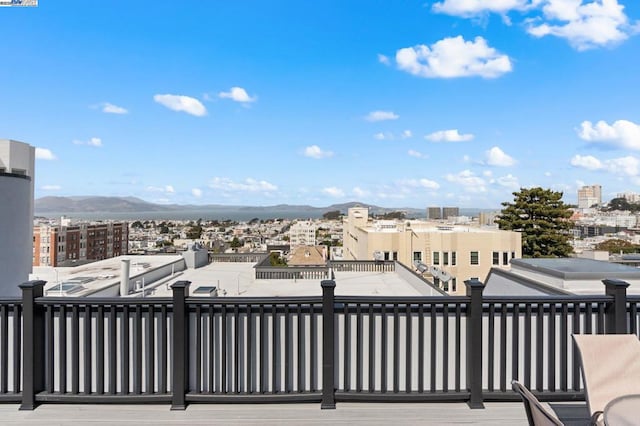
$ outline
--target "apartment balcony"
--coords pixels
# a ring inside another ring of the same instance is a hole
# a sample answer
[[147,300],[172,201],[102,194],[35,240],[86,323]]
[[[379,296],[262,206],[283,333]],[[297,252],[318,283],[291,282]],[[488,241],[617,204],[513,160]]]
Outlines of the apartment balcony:
[[[467,281],[467,296],[392,297],[334,296],[334,280],[323,280],[321,297],[242,298],[189,297],[189,281],[174,283],[172,298],[65,298],[43,297],[43,280],[22,284],[23,298],[0,300],[0,401],[9,404],[1,410],[37,410],[32,418],[58,410],[62,417],[91,405],[91,411],[113,420],[122,414],[111,404],[134,404],[124,411],[145,420],[153,409],[153,420],[197,419],[206,412],[217,418],[268,419],[324,419],[331,422],[370,418],[373,423],[411,422],[420,417],[441,425],[449,420],[509,424],[526,423],[525,411],[509,383],[517,378],[543,400],[574,417],[587,416],[577,354],[570,341],[573,333],[638,333],[640,297],[626,295],[627,283],[605,279],[602,296],[482,297],[483,284],[476,280]],[[267,403],[292,403],[287,406],[252,405]],[[182,417],[168,412],[188,408]],[[8,419],[27,419],[19,414],[8,414]]]

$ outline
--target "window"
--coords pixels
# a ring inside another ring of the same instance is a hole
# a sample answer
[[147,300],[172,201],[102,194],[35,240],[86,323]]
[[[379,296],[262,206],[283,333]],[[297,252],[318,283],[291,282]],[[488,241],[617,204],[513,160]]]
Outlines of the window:
[[443,265],[449,265],[449,252],[443,252]]
[[499,252],[495,252],[495,250],[492,254],[492,264],[495,265],[499,265]]
[[452,278],[451,283],[451,292],[455,293],[457,288],[457,283],[456,278]]
[[433,252],[433,265],[439,265],[440,263],[440,259],[439,257],[440,253],[436,251],[437,252]]
[[386,251],[384,253],[384,260],[387,261],[389,260],[389,253],[390,252]]
[[457,253],[454,251],[455,252],[451,252],[451,264],[452,266],[456,266],[457,261],[456,257]]
[[511,252],[511,259],[514,259],[515,257],[515,252]]
[[471,251],[470,254],[470,264],[473,265],[479,265],[479,256],[477,251]]
[[421,261],[422,259],[422,252],[416,251],[414,252],[413,253],[413,260],[416,261]]
[[508,265],[509,263],[509,253],[507,252],[503,252],[503,265]]
[[396,261],[398,260],[398,252],[394,251],[393,254],[393,260]]

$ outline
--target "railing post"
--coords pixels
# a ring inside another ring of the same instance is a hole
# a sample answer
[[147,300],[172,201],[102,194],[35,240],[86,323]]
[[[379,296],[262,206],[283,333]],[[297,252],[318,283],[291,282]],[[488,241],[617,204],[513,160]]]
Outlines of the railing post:
[[186,410],[186,405],[185,399],[188,386],[188,346],[189,340],[188,317],[188,311],[186,305],[186,298],[188,295],[190,281],[178,281],[171,286],[173,293],[173,318],[172,335],[173,345],[172,356],[173,360],[172,373],[172,401],[171,410]]
[[465,281],[466,289],[466,295],[470,297],[466,320],[467,324],[466,349],[466,361],[468,386],[470,393],[470,398],[468,402],[469,407],[473,409],[480,409],[484,408],[482,390],[482,344],[483,340],[482,313],[483,305],[482,294],[484,286],[476,277]]
[[335,321],[334,312],[334,299],[335,281],[331,280],[322,280],[321,284],[323,295],[322,319],[323,325],[323,340],[322,381],[323,385],[322,396],[321,409],[335,409],[335,384],[334,380],[335,366],[334,352],[335,346],[334,325]]
[[[19,410],[33,410],[36,406],[35,395],[44,390],[45,374],[45,322],[44,309],[35,303],[35,299],[43,296],[43,289],[46,282],[38,280],[26,282],[20,285],[22,292],[23,338],[22,358],[23,362],[22,377],[23,381],[22,390],[22,402]],[[16,316],[15,321],[20,321]]]
[[627,313],[626,307],[627,303],[627,287],[629,287],[629,283],[618,279],[605,279],[601,281],[605,284],[605,293],[609,296],[613,296],[613,303],[607,305],[605,310],[606,322],[606,334],[628,334]]

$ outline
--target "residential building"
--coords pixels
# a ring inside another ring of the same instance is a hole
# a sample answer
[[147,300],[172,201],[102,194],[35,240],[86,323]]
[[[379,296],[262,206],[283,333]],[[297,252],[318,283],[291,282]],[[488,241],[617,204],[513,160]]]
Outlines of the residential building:
[[298,246],[316,246],[316,226],[313,222],[309,221],[299,221],[294,223],[289,230],[289,235],[291,249]]
[[443,219],[448,219],[452,217],[456,217],[460,216],[459,208],[457,207],[443,207],[442,212]]
[[38,225],[34,227],[33,248],[33,266],[59,266],[63,265],[70,266],[79,262],[101,260],[123,255],[128,253],[128,224],[124,222],[108,222],[106,223],[82,223],[68,226],[56,225]]
[[477,226],[445,225],[435,222],[413,220],[409,221],[368,221],[368,208],[357,207],[349,209],[344,226],[343,244],[345,260],[396,260],[410,267],[421,264],[425,273],[430,274],[435,284],[453,294],[461,294],[465,292],[463,282],[473,277],[484,279],[492,267],[508,269],[512,259],[521,257],[521,233]]
[[34,197],[35,162],[35,148],[29,144],[7,139],[0,139],[0,235],[2,242],[0,249],[0,269],[2,276],[0,283],[0,296],[13,296],[20,295],[18,285],[28,280],[28,276],[31,271],[31,250]]
[[602,205],[602,189],[601,185],[597,185],[582,186],[578,191],[578,207],[584,209],[590,208],[595,205],[598,206]]
[[640,194],[639,194],[632,192],[626,192],[624,193],[618,193],[616,197],[617,198],[624,198],[627,202],[632,203],[640,203]]
[[428,207],[427,210],[427,219],[434,220],[439,220],[443,218],[442,215],[442,211],[441,207]]

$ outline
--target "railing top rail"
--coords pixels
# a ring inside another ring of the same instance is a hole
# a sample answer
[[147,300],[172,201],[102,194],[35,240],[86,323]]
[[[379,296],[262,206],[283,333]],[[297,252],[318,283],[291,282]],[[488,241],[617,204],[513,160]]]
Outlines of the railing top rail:
[[451,296],[447,297],[439,296],[391,296],[335,296],[335,303],[364,304],[453,304],[470,303],[470,297],[462,296]]
[[601,295],[545,295],[543,296],[495,296],[483,297],[483,303],[518,303],[520,304],[531,303],[604,303],[613,301],[613,296]]
[[22,299],[20,298],[0,298],[0,304],[20,304],[22,303]]
[[270,305],[297,304],[322,304],[322,296],[313,296],[311,297],[190,297],[185,300],[188,305],[200,305],[204,304],[209,305],[215,304],[216,305]]
[[115,305],[119,306],[130,305],[172,305],[173,301],[172,298],[161,298],[157,297],[149,298],[98,298],[76,297],[41,297],[34,300],[36,304],[47,306],[52,305],[73,305],[84,306]]

